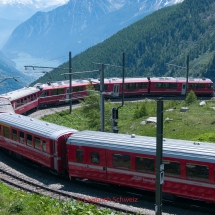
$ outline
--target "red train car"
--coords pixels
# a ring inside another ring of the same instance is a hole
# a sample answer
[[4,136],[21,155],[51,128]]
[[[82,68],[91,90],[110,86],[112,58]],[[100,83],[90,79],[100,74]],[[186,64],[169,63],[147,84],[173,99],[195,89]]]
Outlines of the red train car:
[[[52,104],[58,104],[62,103],[69,102],[69,96],[70,90],[69,85],[69,81],[59,81],[57,82],[45,84],[37,84],[33,87],[39,88],[42,92],[39,98],[38,105],[40,106],[44,106]],[[86,87],[87,86],[89,85],[89,81],[79,80],[73,80],[72,83],[72,100],[77,100],[82,99],[87,96]]]
[[66,143],[68,136],[76,132],[76,130],[53,124],[42,121],[28,117],[16,114],[8,113],[2,113],[0,116],[0,147],[4,148],[21,156],[29,159],[46,167],[56,171],[59,173],[64,173],[67,169]]
[[[126,96],[149,95],[186,95],[186,80],[187,79],[183,78],[161,77],[159,78],[125,78],[124,95]],[[214,92],[213,83],[210,79],[190,78],[188,80],[188,91],[189,93],[192,89],[196,95],[208,96],[212,96]],[[117,96],[122,96],[122,78],[115,78],[113,79],[105,79],[105,84],[106,85],[105,91],[110,93],[113,92],[112,95]]]
[[[155,167],[156,163],[156,138],[150,137],[143,137],[139,136],[88,131],[82,131],[74,134],[69,137],[67,141],[68,155],[68,170],[70,178],[77,177],[108,183],[155,191],[156,181]],[[215,145],[204,143],[197,143],[189,141],[165,139],[163,147],[164,179],[163,192],[171,195],[194,199],[202,200],[208,202],[215,202]]]
[[38,98],[40,95],[41,94],[40,89],[33,87],[26,87],[18,90],[12,91],[5,94],[2,94],[1,97],[4,98],[8,99],[10,101],[15,113],[20,114],[24,113],[28,111],[38,107]]
[[[69,102],[69,94],[70,90],[69,85],[69,81],[59,81],[53,83],[43,84],[37,83],[34,87],[30,87],[24,88],[1,95],[1,97],[9,100],[15,112],[15,113],[22,114],[37,107],[68,102]],[[185,95],[186,91],[186,78],[159,77],[161,78],[125,78],[124,92],[124,96],[127,97],[142,95]],[[88,80],[72,80],[72,101],[82,99],[87,96],[87,86],[91,83],[93,84],[96,91],[100,91],[100,79],[92,79]],[[210,79],[196,79],[189,78],[188,83],[188,91],[193,90],[197,95],[206,96],[211,96],[214,94],[213,83]],[[115,97],[122,96],[122,78],[106,78],[104,81],[104,93],[105,97]]]

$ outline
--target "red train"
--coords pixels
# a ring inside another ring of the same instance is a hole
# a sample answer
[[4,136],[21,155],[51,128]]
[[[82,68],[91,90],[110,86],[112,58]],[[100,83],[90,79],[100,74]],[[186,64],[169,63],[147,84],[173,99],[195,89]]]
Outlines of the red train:
[[[59,173],[67,173],[70,178],[85,178],[91,180],[154,191],[156,177],[155,173],[156,153],[156,138],[122,134],[118,134],[90,131],[78,131],[16,114],[8,113],[2,113],[0,116],[0,147],[4,148],[49,168]],[[197,143],[190,141],[165,139],[163,143],[163,149],[164,177],[163,192],[169,194],[182,197],[201,200],[208,202],[215,202],[215,145],[207,143]]]
[[[0,95],[2,97],[9,99],[16,113],[21,114],[40,106],[44,106],[54,104],[64,103],[69,101],[69,81],[57,81],[59,82],[44,84],[37,84],[33,87],[24,88],[4,94]],[[186,78],[159,77],[161,78],[125,78],[124,94],[127,98],[129,96],[148,95],[185,95],[186,91]],[[190,78],[188,82],[188,91],[193,90],[197,95],[208,96],[212,96],[214,92],[213,86],[213,82],[209,79]],[[95,90],[100,91],[100,81],[97,79],[92,79],[90,80],[73,80],[72,85],[72,100],[76,100],[84,98],[87,94],[87,87],[91,82],[94,86]],[[122,96],[122,78],[110,78],[105,80],[105,96],[108,97],[114,96],[115,97]]]

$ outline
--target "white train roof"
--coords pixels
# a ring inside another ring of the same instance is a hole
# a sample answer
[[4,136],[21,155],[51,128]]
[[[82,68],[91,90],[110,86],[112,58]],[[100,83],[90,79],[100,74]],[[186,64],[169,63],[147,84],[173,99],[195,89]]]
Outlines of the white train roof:
[[14,110],[12,106],[10,101],[6,98],[2,97],[0,97],[0,113],[14,113]]
[[[44,88],[45,87],[53,87],[68,86],[69,84],[69,80],[66,80],[62,81],[58,81],[44,84],[40,83],[35,84],[34,87]],[[150,77],[150,80],[153,82],[160,81],[169,82],[167,81],[176,82],[186,82],[186,78],[182,77],[175,77],[177,78],[169,77]],[[88,84],[91,82],[94,84],[100,84],[100,79],[88,78],[90,79],[74,79],[72,80],[72,84],[73,86],[79,84]],[[136,82],[148,82],[148,78],[145,77],[139,78],[125,77],[124,82],[125,80],[125,83],[131,82],[135,83]],[[105,78],[104,81],[106,83],[122,83],[122,78],[114,77],[110,78]],[[199,82],[204,83],[208,82],[212,83],[213,82],[209,79],[201,78],[188,78],[189,82]]]
[[[132,137],[131,135],[123,134],[108,133],[104,132],[86,131],[81,131],[70,136],[67,141],[67,144],[82,146],[86,146],[98,148],[102,148],[106,149],[126,152],[130,152],[142,154],[156,155],[156,137],[138,136]],[[215,144],[206,143],[190,141],[170,139],[164,139],[163,144],[163,156],[171,158],[187,159],[187,160],[208,162],[215,163]]]
[[47,122],[35,119],[21,115],[17,114],[7,113],[4,113],[0,114],[0,122],[1,124],[8,125],[21,130],[25,130],[27,132],[40,136],[54,140],[57,140],[60,135],[76,132],[78,131],[76,130],[62,126],[51,123],[47,123]]
[[25,97],[32,94],[36,93],[41,90],[35,87],[25,87],[14,91],[13,91],[3,94],[0,95],[2,97],[4,97],[10,100],[11,101],[21,98]]
[[[70,83],[69,80],[65,80],[63,81],[59,81],[47,83],[43,84],[45,83],[38,83],[34,85],[34,87],[39,88],[50,87],[54,87],[52,88],[56,87],[65,86],[69,86]],[[86,84],[87,83],[88,85],[89,81],[87,80],[77,79],[73,79],[72,81],[72,85],[82,84]]]

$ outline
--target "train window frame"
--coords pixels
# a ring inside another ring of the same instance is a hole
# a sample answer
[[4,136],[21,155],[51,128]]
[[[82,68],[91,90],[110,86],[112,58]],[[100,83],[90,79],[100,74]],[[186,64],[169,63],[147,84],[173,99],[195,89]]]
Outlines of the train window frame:
[[[130,170],[131,168],[131,159],[130,155],[124,154],[112,154],[112,161],[113,167],[119,169],[123,169]],[[129,158],[128,162],[129,161],[126,165],[121,165],[121,162],[120,165],[115,165],[119,163],[116,163],[116,159],[117,159],[120,158],[122,160],[124,160]]]
[[[181,166],[180,162],[168,160],[163,160],[164,168],[165,172],[165,176],[166,175],[174,177],[181,177]],[[177,168],[173,165],[179,165],[179,169],[177,169],[178,167]],[[170,165],[169,167],[173,166],[172,168],[168,168],[167,164],[168,165]],[[167,171],[170,170],[169,172]]]
[[33,139],[31,134],[27,134],[26,137],[26,143],[28,146],[32,146],[33,144],[32,138]]
[[[186,163],[186,178],[190,180],[200,181],[204,182],[208,182],[209,180],[209,167],[206,165],[202,165],[191,163]],[[200,167],[206,167],[207,171],[207,177],[199,177],[199,175],[190,176],[188,173],[188,167],[191,169],[193,169],[197,167],[195,166]]]
[[7,138],[10,138],[10,128],[7,126],[3,126],[3,136]]
[[[23,144],[25,144],[25,133],[21,131],[19,131],[18,135],[19,133],[19,137],[19,142]],[[22,134],[24,135],[20,135],[20,134]],[[21,138],[22,138],[22,139],[21,140]]]
[[44,90],[40,97],[45,98],[43,97],[47,97],[47,90]]
[[51,95],[54,96],[58,95],[58,89],[55,88],[51,90]]
[[28,104],[31,100],[30,96],[28,96],[27,98],[27,102]]
[[[154,173],[155,171],[155,163],[154,158],[143,157],[139,156],[135,156],[135,170],[139,172],[147,172]],[[137,165],[140,160],[137,159],[142,159],[144,164],[145,163],[146,163],[145,166],[142,166],[146,168],[139,168],[138,169],[139,165]],[[149,161],[154,163],[149,165],[153,165],[149,168],[146,167],[149,167],[148,162]]]
[[46,140],[42,140],[42,148],[43,152],[46,152],[47,149],[46,144]]
[[34,136],[34,148],[40,150],[41,150],[41,139],[38,137]]
[[64,93],[64,88],[59,88],[58,91],[58,95],[63,95]]
[[95,91],[100,91],[100,84],[94,84],[93,87]]
[[76,162],[79,163],[83,163],[83,149],[77,148],[76,151]]
[[136,88],[141,89],[146,89],[147,87],[147,83],[143,82],[139,82],[141,83],[136,83]]
[[93,152],[95,151],[91,152],[90,153],[90,157],[91,163],[96,164],[100,164],[100,153],[98,152]]
[[[17,130],[13,129],[12,130],[11,134],[12,132],[12,140],[17,141],[18,134]],[[15,132],[15,133],[14,134],[14,132]]]

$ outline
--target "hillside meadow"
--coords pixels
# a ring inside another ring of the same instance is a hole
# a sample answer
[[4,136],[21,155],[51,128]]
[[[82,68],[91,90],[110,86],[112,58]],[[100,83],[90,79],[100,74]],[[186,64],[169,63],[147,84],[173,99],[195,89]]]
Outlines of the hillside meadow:
[[[163,115],[164,123],[163,130],[164,128],[164,138],[178,139],[198,141],[215,143],[215,110],[212,108],[215,107],[215,100],[206,101],[206,105],[202,106],[199,105],[200,101],[195,101],[189,104],[184,101],[170,100],[172,101],[164,101],[164,111]],[[111,123],[111,111],[113,107],[119,107],[119,112],[118,127],[119,133],[140,135],[143,136],[156,136],[156,123],[146,123],[147,118],[156,116],[157,101],[146,99],[139,102],[126,102],[124,106],[120,108],[120,104],[114,104],[109,101],[105,101],[105,132],[112,132]],[[50,115],[46,115],[41,118],[43,120],[79,130],[100,130],[100,122],[99,107],[91,107],[88,103],[88,107],[82,101],[82,107],[74,110],[72,114],[69,114],[69,110],[64,111]],[[188,107],[188,112],[180,112],[181,107]]]

